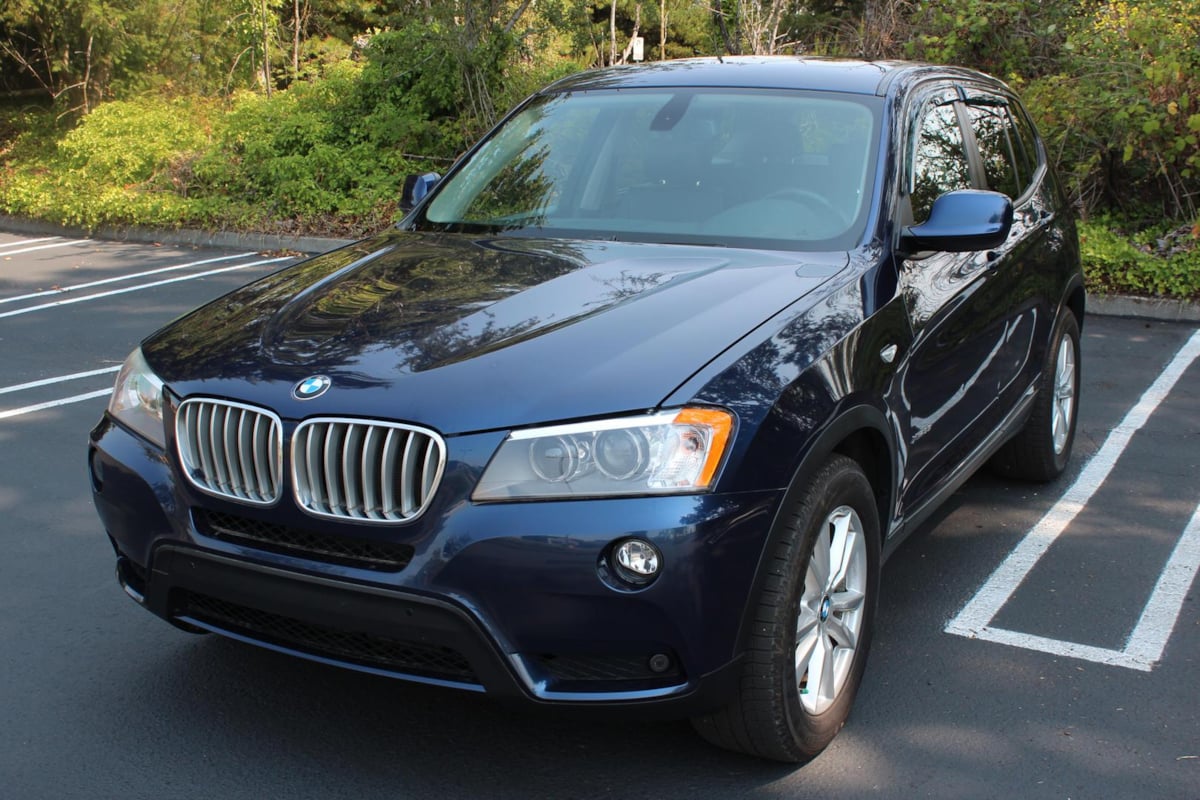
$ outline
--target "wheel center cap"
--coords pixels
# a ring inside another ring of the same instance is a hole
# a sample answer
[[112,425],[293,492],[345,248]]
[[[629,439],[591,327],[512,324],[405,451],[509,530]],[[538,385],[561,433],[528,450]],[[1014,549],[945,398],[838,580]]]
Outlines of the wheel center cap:
[[820,621],[823,622],[827,620],[830,614],[831,608],[831,599],[826,595],[821,604],[819,614]]

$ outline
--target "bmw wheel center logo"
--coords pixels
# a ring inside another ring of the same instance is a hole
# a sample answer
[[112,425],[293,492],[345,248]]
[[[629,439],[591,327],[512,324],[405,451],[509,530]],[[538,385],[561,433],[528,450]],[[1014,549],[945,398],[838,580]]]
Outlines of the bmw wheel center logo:
[[330,387],[332,382],[329,377],[322,375],[317,375],[305,379],[296,384],[292,392],[293,396],[299,400],[307,400],[316,398],[325,393]]

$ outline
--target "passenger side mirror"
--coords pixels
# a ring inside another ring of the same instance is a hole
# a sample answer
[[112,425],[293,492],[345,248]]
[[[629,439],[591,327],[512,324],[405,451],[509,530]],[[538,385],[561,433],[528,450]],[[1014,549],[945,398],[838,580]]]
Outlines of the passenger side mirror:
[[435,171],[423,174],[412,174],[405,177],[402,195],[400,202],[400,210],[406,213],[412,210],[420,201],[424,199],[442,177]]
[[900,245],[902,251],[909,254],[926,251],[967,252],[999,247],[1006,240],[1012,225],[1014,212],[1011,198],[998,192],[968,189],[947,192],[934,201],[928,220],[919,225],[906,227],[902,233]]

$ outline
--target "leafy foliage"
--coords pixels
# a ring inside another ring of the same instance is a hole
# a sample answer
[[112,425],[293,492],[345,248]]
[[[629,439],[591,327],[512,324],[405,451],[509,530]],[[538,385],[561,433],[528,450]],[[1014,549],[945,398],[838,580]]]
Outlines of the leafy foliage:
[[1196,231],[1189,226],[1168,230],[1143,231],[1133,236],[1123,233],[1119,226],[1110,220],[1084,222],[1080,227],[1080,241],[1089,291],[1101,293],[1112,293],[1200,300],[1200,249],[1197,245]]
[[200,101],[144,99],[103,105],[86,118],[86,123],[69,131],[51,147],[39,143],[33,131],[28,131],[12,146],[17,157],[7,164],[0,187],[0,205],[10,212],[91,229],[101,224],[134,220],[144,224],[175,225],[186,216],[187,205],[175,175],[179,163],[207,146],[215,107]]

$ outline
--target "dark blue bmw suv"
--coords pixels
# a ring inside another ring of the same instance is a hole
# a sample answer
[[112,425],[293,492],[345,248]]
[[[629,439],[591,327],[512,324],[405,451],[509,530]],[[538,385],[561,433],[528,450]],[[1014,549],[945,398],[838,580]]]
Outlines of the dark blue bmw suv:
[[710,742],[769,758],[799,762],[819,752],[844,724],[866,663],[883,560],[934,508],[986,461],[1012,477],[1049,481],[1065,469],[1075,431],[1084,297],[1075,228],[1032,122],[1004,84],[973,71],[908,64],[730,57],[605,70],[567,78],[526,100],[444,176],[415,176],[407,183],[412,209],[394,230],[281,270],[194,311],[147,338],[121,369],[108,411],[91,435],[89,463],[97,509],[116,551],[119,582],[137,603],[188,632],[210,632],[329,664],[541,706],[610,708],[633,715],[661,708],[689,717]]

